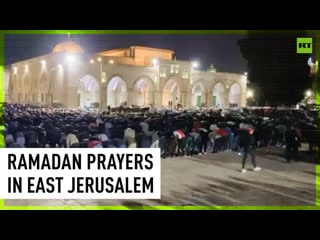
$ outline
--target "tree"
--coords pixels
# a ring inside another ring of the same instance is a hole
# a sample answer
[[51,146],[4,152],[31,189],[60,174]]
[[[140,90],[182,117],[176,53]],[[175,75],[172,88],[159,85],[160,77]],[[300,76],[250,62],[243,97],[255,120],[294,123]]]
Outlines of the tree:
[[264,104],[275,106],[283,104],[290,105],[294,104],[300,100],[303,96],[303,91],[306,89],[311,88],[311,82],[308,76],[310,70],[307,61],[308,55],[296,53],[296,38],[306,36],[304,31],[292,33],[283,33],[283,32],[259,34],[253,31],[249,31],[247,37],[240,40],[239,43],[241,54],[247,60],[248,66],[248,73],[250,77],[250,81],[261,86],[261,100],[259,99]]

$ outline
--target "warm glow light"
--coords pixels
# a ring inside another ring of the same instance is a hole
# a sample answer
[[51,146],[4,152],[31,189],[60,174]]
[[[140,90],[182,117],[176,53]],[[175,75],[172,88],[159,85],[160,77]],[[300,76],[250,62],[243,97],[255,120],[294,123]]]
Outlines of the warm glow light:
[[13,73],[16,74],[17,74],[17,67],[13,67]]
[[97,59],[98,62],[101,62],[102,60],[101,56],[100,58],[99,56]]
[[62,65],[60,64],[58,64],[58,69],[61,70],[62,70]]
[[74,62],[75,60],[75,56],[73,55],[68,55],[67,57],[67,61],[70,63]]
[[28,72],[28,65],[25,65],[25,71]]
[[41,60],[41,64],[44,66],[46,63],[46,61],[45,60]]
[[253,91],[254,90],[247,90],[247,98],[252,98],[254,94]]
[[244,72],[244,75],[247,76],[247,72]]
[[197,61],[193,61],[195,62],[192,62],[192,67],[195,68],[199,67],[199,63]]
[[306,97],[311,97],[312,95],[312,91],[311,90],[307,90],[305,94],[306,94]]
[[158,59],[154,58],[153,60],[152,58],[152,63],[153,65],[157,65],[158,63]]
[[109,63],[112,64],[114,63],[114,60],[109,60]]
[[91,58],[90,63],[93,64],[94,62],[93,58],[92,60]]

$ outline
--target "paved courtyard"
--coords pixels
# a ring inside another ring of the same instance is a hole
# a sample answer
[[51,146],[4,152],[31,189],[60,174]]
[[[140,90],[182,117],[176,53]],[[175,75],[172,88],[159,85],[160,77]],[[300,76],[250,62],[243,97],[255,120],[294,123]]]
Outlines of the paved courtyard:
[[315,205],[316,194],[315,193],[315,179],[316,173],[315,156],[301,151],[299,160],[291,163],[286,163],[283,157],[283,149],[275,147],[270,147],[256,150],[257,164],[263,169],[259,172],[254,172],[249,158],[247,164],[247,173],[240,173],[241,159],[235,152],[226,152],[190,157],[169,158],[162,160],[162,196],[161,200],[6,200],[5,205],[25,206],[36,205],[42,205],[61,206],[65,205],[88,206],[105,205],[103,206],[118,205],[134,206],[143,205],[147,205],[151,206],[158,205],[198,205],[241,206],[306,206]]

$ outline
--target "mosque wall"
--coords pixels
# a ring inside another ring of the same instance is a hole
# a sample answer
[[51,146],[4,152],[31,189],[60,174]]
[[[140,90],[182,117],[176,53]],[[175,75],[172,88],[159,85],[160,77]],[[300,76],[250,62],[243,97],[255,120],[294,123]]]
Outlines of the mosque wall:
[[[206,72],[192,69],[191,62],[159,59],[158,64],[143,66],[138,66],[119,64],[114,61],[110,61],[110,57],[101,57],[100,61],[91,62],[84,56],[80,54],[70,54],[61,52],[30,59],[13,64],[7,73],[6,83],[7,95],[6,101],[17,103],[47,106],[51,106],[60,103],[69,108],[75,108],[93,105],[103,108],[109,106],[114,107],[122,104],[144,106],[152,105],[156,107],[180,104],[185,107],[204,106],[228,107],[230,103],[239,106],[246,106],[246,77],[242,74]],[[134,53],[141,56],[151,54],[140,52],[144,49],[139,49]],[[163,51],[167,58],[171,52]]]

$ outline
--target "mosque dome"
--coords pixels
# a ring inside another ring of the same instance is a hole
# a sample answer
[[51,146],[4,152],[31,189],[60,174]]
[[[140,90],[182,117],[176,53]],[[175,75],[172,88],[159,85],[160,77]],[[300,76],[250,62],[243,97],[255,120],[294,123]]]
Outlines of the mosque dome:
[[73,41],[69,40],[70,41],[67,41],[59,43],[53,48],[52,53],[66,52],[71,53],[84,53],[84,51],[82,47],[80,45]]

